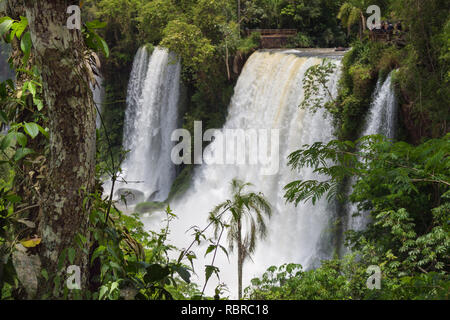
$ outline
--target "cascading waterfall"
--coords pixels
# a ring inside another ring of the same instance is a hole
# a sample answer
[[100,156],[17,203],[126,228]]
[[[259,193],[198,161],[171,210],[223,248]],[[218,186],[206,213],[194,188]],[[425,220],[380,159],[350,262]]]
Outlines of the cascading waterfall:
[[[320,260],[331,256],[333,249],[326,235],[332,232],[329,227],[335,213],[334,207],[325,200],[320,201],[314,205],[300,203],[298,207],[285,203],[283,187],[298,178],[309,179],[319,178],[308,167],[294,173],[287,165],[287,156],[305,144],[309,144],[319,141],[330,141],[333,137],[333,129],[329,119],[324,118],[323,110],[313,114],[298,107],[304,97],[302,80],[307,69],[316,64],[320,63],[322,59],[309,53],[302,57],[298,51],[280,52],[261,51],[253,54],[247,62],[237,83],[226,123],[222,131],[230,129],[279,129],[279,171],[273,175],[261,175],[261,165],[204,165],[196,171],[192,187],[182,199],[171,205],[179,218],[171,226],[171,242],[181,248],[185,247],[193,238],[185,231],[193,225],[204,226],[207,221],[208,213],[218,204],[230,198],[230,182],[234,178],[254,184],[253,190],[264,193],[273,208],[273,218],[268,222],[269,236],[264,242],[260,242],[257,251],[252,258],[254,262],[247,261],[244,270],[244,287],[249,284],[251,278],[260,274],[270,266],[290,262],[300,263],[306,268],[317,264]],[[232,294],[236,294],[237,278],[235,255],[230,255],[230,263],[224,255],[219,256],[215,262],[221,270],[221,282],[225,282],[231,290]],[[210,255],[204,261],[199,250],[196,271],[200,278],[198,283],[203,283],[203,266],[210,263]],[[329,83],[331,91],[337,93],[340,59],[331,60],[338,66]],[[216,286],[211,283],[207,286],[211,290]]]
[[170,138],[178,123],[178,109],[180,89],[180,80],[181,66],[178,58],[167,50],[163,48],[156,47],[149,58],[147,50],[144,46],[138,52],[135,58],[128,88],[127,107],[125,117],[123,150],[130,150],[122,166],[123,172],[122,177],[126,182],[118,183],[118,188],[128,188],[142,192],[144,196],[143,200],[152,201],[164,201],[167,197],[176,174],[176,169],[171,160],[170,156],[173,145]]
[[[378,134],[382,135],[391,140],[395,138],[397,118],[397,102],[395,93],[392,87],[392,72],[383,83],[380,79],[378,82],[373,97],[374,97],[371,105],[370,110],[362,136]],[[353,216],[358,210],[356,203],[347,203],[348,220],[347,229],[355,230],[359,231],[364,229],[369,221],[369,217],[364,214]],[[353,178],[350,183],[352,187],[357,182],[355,178]],[[351,188],[350,193],[353,192]]]
[[135,128],[136,116],[137,111],[142,107],[142,92],[144,87],[148,69],[149,56],[147,48],[145,46],[138,49],[138,51],[135,56],[131,73],[128,85],[127,98],[127,107],[124,122],[124,128],[123,145],[124,147],[131,146],[136,134],[137,128]]
[[380,88],[376,91],[375,96],[365,130],[361,136],[365,136],[375,134],[379,134],[383,135],[389,139],[394,139],[396,130],[397,101],[396,100],[395,93],[392,87],[392,73],[390,73]]

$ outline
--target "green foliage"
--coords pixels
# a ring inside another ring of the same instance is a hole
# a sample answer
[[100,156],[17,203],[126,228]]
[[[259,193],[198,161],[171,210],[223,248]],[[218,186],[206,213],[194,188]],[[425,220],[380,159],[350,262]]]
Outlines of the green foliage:
[[336,112],[333,100],[333,96],[328,87],[329,77],[337,67],[333,62],[323,59],[321,63],[311,67],[306,71],[303,82],[304,98],[300,106],[301,108],[310,110],[310,111],[314,112],[323,107],[332,113]]
[[377,265],[381,267],[388,287],[378,298],[399,299],[417,298],[419,296],[430,298],[448,297],[448,269],[450,246],[449,220],[450,208],[449,196],[450,188],[450,134],[442,138],[430,140],[416,147],[403,142],[392,143],[379,136],[362,137],[357,143],[360,152],[354,152],[356,145],[351,142],[333,141],[327,144],[317,143],[310,146],[306,146],[290,155],[289,163],[294,169],[300,167],[311,167],[314,171],[329,178],[321,181],[311,180],[299,180],[286,185],[286,197],[289,202],[316,201],[325,195],[330,200],[334,198],[344,199],[345,193],[340,187],[341,183],[353,176],[357,177],[350,200],[358,204],[358,211],[351,214],[358,215],[370,213],[371,222],[365,231],[347,231],[348,244],[366,267],[370,265]]
[[260,45],[260,41],[261,37],[260,33],[256,32],[253,32],[249,37],[240,39],[236,47],[236,50],[244,54],[249,54],[259,47]]
[[200,70],[206,72],[208,71],[208,60],[213,58],[214,48],[209,39],[202,36],[201,29],[194,25],[178,20],[174,20],[169,22],[163,33],[164,34],[164,38],[160,45],[178,54],[183,62],[183,66],[189,70]]
[[242,10],[243,28],[256,29],[260,28],[273,29],[279,28],[292,29],[297,29],[300,33],[297,38],[292,40],[290,47],[308,47],[312,46],[319,47],[345,46],[347,42],[345,38],[345,34],[339,23],[337,16],[342,1],[320,0],[301,0],[297,1],[281,0],[268,0],[246,1],[242,0]]
[[169,291],[169,287],[176,288],[181,281],[190,283],[190,270],[180,262],[171,261],[168,257],[168,252],[176,249],[166,244],[167,236],[169,232],[170,223],[175,217],[168,206],[166,210],[166,226],[158,233],[144,231],[143,225],[137,216],[125,216],[115,209],[112,210],[108,224],[104,225],[104,218],[108,204],[100,199],[100,195],[93,195],[92,199],[95,204],[90,220],[92,226],[91,230],[95,243],[91,253],[90,262],[93,269],[98,271],[90,283],[97,283],[97,289],[92,294],[91,298],[103,300],[107,299],[116,300],[120,298],[141,300],[164,299],[172,300],[173,296]]
[[[231,252],[235,246],[240,247],[243,251],[243,260],[250,257],[256,247],[256,242],[258,237],[265,238],[267,235],[267,229],[265,221],[265,216],[270,219],[272,212],[271,207],[262,194],[252,193],[243,193],[244,189],[252,184],[242,182],[238,180],[233,180],[231,184],[232,188],[233,199],[218,205],[210,214],[210,221],[214,223],[216,234],[220,231],[222,227],[227,226],[228,230],[228,245]],[[245,221],[249,222],[248,229],[249,231],[247,235],[242,234],[240,229]],[[231,212],[229,219],[222,219],[223,213],[229,211]],[[238,239],[242,237],[242,241],[240,244]]]
[[86,45],[93,50],[98,51],[100,50],[104,55],[107,59],[109,56],[109,48],[105,40],[96,33],[95,30],[102,29],[106,27],[106,23],[96,20],[94,21],[88,22],[84,25],[86,26],[84,30]]
[[288,47],[295,48],[308,48],[312,46],[312,40],[306,35],[300,32],[294,38],[290,38],[288,43]]
[[252,279],[251,284],[245,291],[247,299],[258,300],[372,300],[377,299],[381,300],[394,299],[406,300],[411,299],[421,300],[428,299],[448,299],[449,278],[435,273],[431,273],[395,278],[383,268],[380,290],[371,290],[366,287],[366,282],[369,274],[366,272],[369,262],[359,258],[354,254],[346,256],[342,259],[323,261],[321,267],[303,272],[301,265],[287,264],[278,267],[272,266],[259,278]]
[[360,262],[359,263],[353,254],[342,260],[337,259],[328,261],[323,261],[322,266],[313,270],[303,271],[301,265],[290,264],[286,264],[279,267],[271,267],[259,278],[252,279],[250,287],[246,288],[246,297],[250,299],[265,300],[340,300],[362,299],[371,292],[365,286],[367,276]]

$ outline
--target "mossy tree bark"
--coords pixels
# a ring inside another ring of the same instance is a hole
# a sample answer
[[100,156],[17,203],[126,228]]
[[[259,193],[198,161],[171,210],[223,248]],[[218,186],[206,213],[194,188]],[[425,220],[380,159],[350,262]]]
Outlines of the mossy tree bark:
[[[89,236],[88,231],[89,201],[83,202],[87,195],[93,190],[95,173],[95,107],[89,85],[89,67],[86,61],[87,50],[80,30],[69,30],[66,25],[69,14],[65,13],[69,5],[78,5],[78,1],[51,0],[45,1],[25,1],[26,10],[33,46],[35,61],[41,72],[45,99],[49,118],[50,142],[50,153],[48,161],[48,176],[45,182],[40,216],[38,220],[38,235],[43,239],[38,249],[42,267],[49,276],[48,281],[41,275],[39,282],[37,298],[62,298],[65,287],[66,272],[68,265],[77,265],[81,271],[81,289],[86,288],[88,279],[88,256]],[[77,245],[75,239],[79,236],[87,241],[81,246]],[[59,264],[60,258],[65,256],[67,257]]]

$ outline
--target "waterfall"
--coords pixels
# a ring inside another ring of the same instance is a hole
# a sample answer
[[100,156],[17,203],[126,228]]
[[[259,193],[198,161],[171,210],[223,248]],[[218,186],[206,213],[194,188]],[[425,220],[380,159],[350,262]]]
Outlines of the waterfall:
[[396,124],[397,104],[395,94],[392,88],[392,74],[391,72],[381,86],[379,80],[371,107],[370,112],[366,126],[363,132],[362,136],[377,134],[383,135],[389,139],[393,139],[395,136]]
[[[392,71],[383,83],[380,78],[373,95],[373,99],[363,132],[362,137],[370,135],[378,134],[382,135],[391,140],[395,138],[397,118],[397,102],[394,91],[392,88]],[[364,229],[369,221],[369,217],[365,214],[354,216],[352,215],[358,211],[357,203],[349,203],[346,204],[348,215],[348,220],[347,229],[355,230],[359,231]],[[357,182],[356,178],[352,178],[350,184],[352,186]],[[349,193],[350,195],[353,191],[352,187]]]
[[[237,82],[225,126],[222,131],[230,129],[268,129],[279,130],[279,170],[275,175],[261,175],[261,166],[248,164],[236,165],[203,165],[195,172],[192,186],[184,197],[171,205],[178,218],[171,226],[171,242],[180,248],[184,247],[192,240],[191,233],[185,231],[193,225],[201,227],[206,225],[209,212],[217,205],[230,197],[230,183],[233,178],[252,183],[254,187],[248,190],[264,193],[273,208],[273,217],[267,224],[269,231],[267,239],[259,243],[256,252],[252,257],[253,261],[247,259],[244,269],[244,289],[254,276],[258,276],[270,266],[290,262],[300,263],[306,268],[316,265],[321,259],[328,258],[332,255],[333,249],[326,239],[331,232],[330,225],[334,215],[334,208],[324,199],[314,205],[301,203],[298,207],[285,202],[283,189],[286,184],[300,178],[305,179],[319,178],[308,167],[294,173],[287,165],[287,156],[305,144],[311,144],[318,141],[330,141],[333,137],[331,120],[326,118],[321,110],[313,114],[298,107],[304,97],[302,80],[308,68],[323,61],[320,56],[312,57],[311,52],[303,57],[299,51],[260,51],[253,54],[247,62]],[[218,255],[216,262],[221,271],[221,282],[225,282],[231,290],[232,294],[236,295],[237,279],[236,255],[230,255],[230,263],[224,255]],[[197,282],[204,283],[203,266],[210,263],[211,256],[202,257],[205,248],[197,250],[196,272],[200,278]],[[329,82],[330,90],[336,94],[339,75],[340,59],[332,59],[337,67]],[[215,287],[213,278],[207,289],[212,291]]]
[[149,57],[147,47],[140,47],[135,56],[131,73],[128,85],[127,96],[127,108],[125,114],[124,124],[123,147],[131,146],[136,134],[137,130],[135,126],[137,120],[136,118],[136,114],[142,107],[142,93],[148,70],[148,63]]
[[147,50],[144,46],[137,53],[134,61],[129,83],[127,97],[127,107],[125,117],[124,129],[123,150],[130,150],[122,166],[123,171],[121,176],[126,182],[119,183],[118,188],[128,188],[138,191],[145,196],[141,200],[154,201],[164,201],[167,197],[176,174],[175,166],[171,160],[170,155],[173,144],[170,138],[178,123],[178,112],[181,66],[177,57],[163,48],[156,47],[149,58]]

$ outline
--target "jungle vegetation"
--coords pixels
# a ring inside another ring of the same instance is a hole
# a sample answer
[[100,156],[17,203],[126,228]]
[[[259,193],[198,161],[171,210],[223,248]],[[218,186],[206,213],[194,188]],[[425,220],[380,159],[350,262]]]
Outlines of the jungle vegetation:
[[[352,176],[359,178],[349,200],[358,203],[358,213],[369,212],[372,220],[365,231],[349,231],[345,236],[349,254],[340,254],[313,270],[303,270],[302,266],[293,264],[272,267],[242,292],[244,299],[449,299],[450,138],[448,126],[450,105],[450,3],[444,0],[255,0],[117,0],[83,1],[83,27],[78,33],[65,29],[67,3],[81,5],[78,1],[59,0],[31,2],[3,0],[0,20],[1,56],[8,49],[8,63],[16,75],[0,82],[0,123],[3,130],[0,136],[0,299],[222,299],[227,297],[223,287],[218,286],[214,297],[206,297],[200,285],[190,282],[196,255],[228,253],[218,240],[225,230],[241,255],[240,272],[246,259],[265,230],[260,216],[270,215],[270,204],[258,193],[240,193],[247,184],[233,180],[236,197],[217,207],[205,229],[193,228],[193,242],[182,249],[169,246],[166,240],[176,213],[165,205],[165,227],[157,232],[145,230],[138,214],[126,215],[116,208],[111,198],[104,199],[101,178],[106,174],[116,176],[120,169],[123,122],[128,77],[135,52],[142,45],[167,47],[181,57],[187,106],[182,115],[184,127],[192,131],[193,120],[202,120],[208,129],[223,126],[234,86],[241,68],[250,54],[259,48],[259,35],[248,36],[245,30],[257,28],[294,28],[300,31],[290,47],[353,47],[344,57],[338,98],[327,104],[316,103],[315,108],[325,108],[334,121],[337,139],[327,144],[318,143],[300,147],[288,158],[292,169],[307,166],[330,177],[327,181],[303,181],[301,177],[286,186],[286,200],[297,204],[322,198],[347,200],[340,187]],[[400,106],[398,139],[390,142],[381,136],[359,137],[375,83],[392,71]],[[406,45],[371,41],[362,21],[368,2],[381,6],[383,20],[402,21]],[[95,130],[95,106],[88,84],[93,82],[97,55],[100,59],[106,90],[101,129]],[[82,290],[69,290],[65,285],[65,269],[74,264],[82,266]],[[366,286],[368,264],[381,266],[383,290],[369,290]],[[250,214],[255,221],[255,232],[243,240],[239,230],[240,216]],[[184,167],[174,189],[185,190],[192,174],[192,167]],[[206,279],[220,274],[213,261],[205,268]],[[218,238],[207,239],[204,231],[216,227]],[[198,252],[196,244],[211,243],[205,253]],[[326,76],[326,70],[313,70],[318,78]],[[178,260],[170,259],[168,252],[177,252]]]

